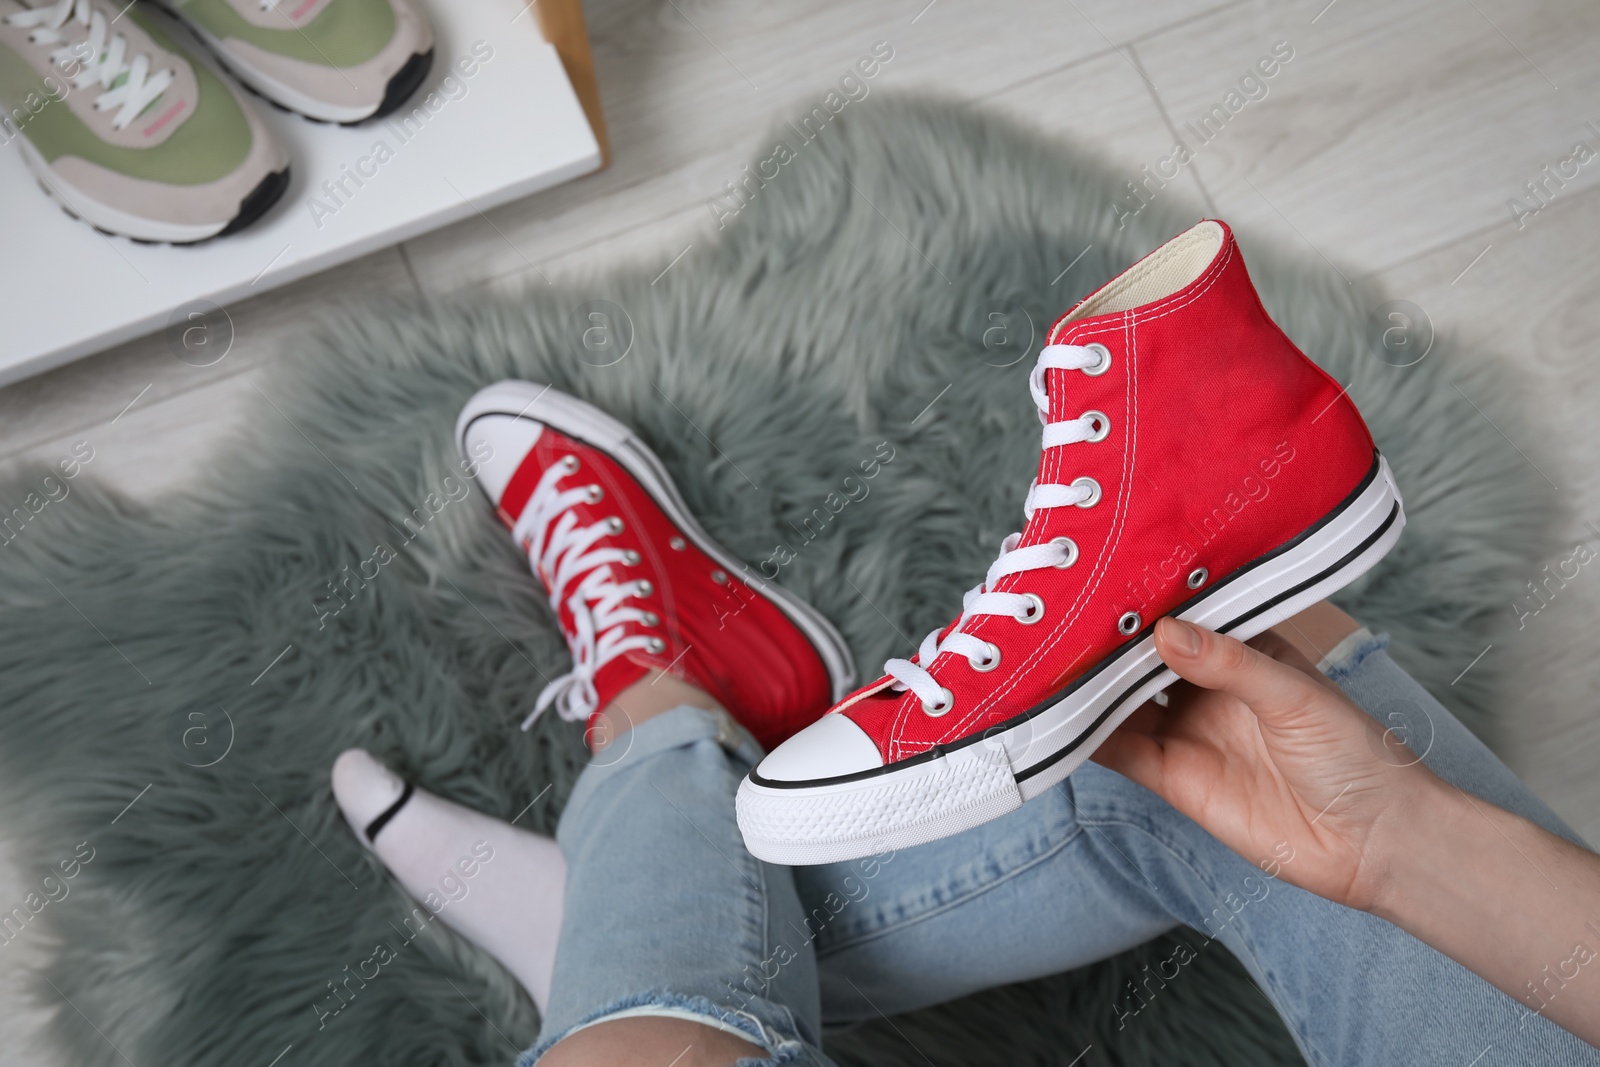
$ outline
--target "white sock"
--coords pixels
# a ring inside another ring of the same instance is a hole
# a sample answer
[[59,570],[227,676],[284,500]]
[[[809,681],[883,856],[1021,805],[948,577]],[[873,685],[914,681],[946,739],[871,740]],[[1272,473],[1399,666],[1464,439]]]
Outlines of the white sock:
[[566,864],[555,841],[409,786],[364,750],[350,748],[335,761],[331,783],[337,803],[362,843],[373,850],[411,895],[431,913],[501,962],[521,983],[542,1014],[546,1008],[562,914]]

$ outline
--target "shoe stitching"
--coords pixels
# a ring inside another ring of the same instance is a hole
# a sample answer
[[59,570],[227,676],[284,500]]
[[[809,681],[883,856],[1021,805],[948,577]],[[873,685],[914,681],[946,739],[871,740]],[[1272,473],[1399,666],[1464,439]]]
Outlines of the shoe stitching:
[[[1141,278],[1157,269],[1163,261],[1149,261],[1147,256],[1147,261],[1137,264],[1119,279],[1130,283],[1127,287],[1131,287],[1131,281]],[[1220,274],[1221,266],[1233,254],[1233,246],[1228,246],[1226,255],[1217,257],[1191,284],[1195,284],[1206,278],[1208,274]],[[1165,304],[1179,298],[1176,293],[1141,306],[1154,310],[1161,308]],[[1178,238],[1186,242],[1177,251],[1184,250],[1196,242],[1202,239],[1197,233],[1186,238]],[[1059,334],[1066,334],[1076,323],[1069,323],[1059,329]],[[1210,287],[1213,282],[1209,281],[1202,288],[1192,295],[1196,296]],[[1071,314],[1070,310],[1062,316]],[[1058,340],[1051,343],[1060,343]]]
[[[1090,580],[1092,584],[1076,599],[1061,623],[1052,630],[1048,641],[1040,641],[1006,684],[980,700],[979,705],[986,712],[992,709],[1032,671],[1046,650],[1061,640],[1062,632],[1074,623],[1103,579],[1102,567],[1109,570],[1109,559],[1120,542],[1123,526],[1120,518],[1114,519],[1113,532],[1115,540],[1103,550]],[[1231,243],[1198,280],[1204,282],[1177,303],[1153,314],[1141,315],[1137,308],[1124,312],[1122,327],[1135,362],[1137,358],[1135,328],[1181,310],[1207,294],[1222,277],[1235,252],[1236,243]],[[908,748],[901,735],[906,721],[912,711],[913,701],[907,697],[891,723],[890,762],[898,761]],[[1047,478],[1057,478],[1062,460],[1057,455],[1047,457]],[[950,727],[964,729],[982,714],[976,709]],[[1137,399],[1136,370],[1130,369],[1130,381],[1133,385],[1135,405]],[[936,745],[967,735],[946,733]],[[1118,507],[1125,510],[1128,493],[1125,484]],[[1150,305],[1157,308],[1176,299],[1176,294]],[[1100,336],[1103,331],[1078,336]],[[1137,433],[1137,417],[1135,413],[1133,432]],[[1125,471],[1131,473],[1131,465],[1125,462]],[[918,747],[917,752],[926,751],[926,747]]]
[[[1126,384],[1124,390],[1130,413],[1129,446],[1124,449],[1122,476],[1124,491],[1119,494],[1106,547],[1101,552],[1088,579],[1051,635],[1052,641],[1039,643],[1030,652],[1021,668],[1001,687],[980,698],[974,716],[986,714],[1000,703],[1044,658],[1051,647],[1065,636],[1077,622],[1109,572],[1110,560],[1114,555],[1126,526],[1132,467],[1130,452],[1136,452],[1137,435],[1137,389],[1137,353],[1131,312],[1123,314],[1123,326],[1126,345],[1131,354]],[[1051,474],[1052,479],[1059,478],[1059,469]]]
[[1169,315],[1185,308],[1206,294],[1221,278],[1227,265],[1234,256],[1236,246],[1229,246],[1223,254],[1218,256],[1213,267],[1204,272],[1197,281],[1204,279],[1204,284],[1180,299],[1178,293],[1146,306],[1149,310],[1142,315],[1137,308],[1129,312],[1142,323],[1147,323]]
[[[1042,663],[1045,657],[1077,622],[1109,572],[1110,562],[1120,545],[1121,537],[1126,530],[1133,470],[1136,459],[1138,394],[1137,366],[1136,312],[1123,312],[1124,345],[1130,356],[1125,396],[1131,394],[1128,404],[1130,413],[1129,446],[1124,450],[1122,476],[1123,491],[1118,494],[1117,511],[1113,518],[1107,544],[1100,554],[1088,579],[1048,641],[1041,642],[1032,649],[1022,665],[1005,684],[979,699],[974,716],[990,712]],[[1058,467],[1049,477],[1056,478],[1060,472]]]
[[[1208,892],[1217,897],[1221,896],[1211,879],[1202,874],[1189,857],[1148,827],[1119,817],[1080,818],[1081,825],[1087,828],[1121,827],[1143,835],[1168,852],[1172,859],[1187,869],[1197,882],[1205,886]],[[1272,970],[1264,963],[1259,949],[1241,929],[1239,939],[1243,947],[1251,956],[1257,968],[1271,988],[1268,998],[1275,1005],[1289,1000]],[[1208,942],[1215,941],[1237,956],[1237,951],[1221,939],[1190,925],[1174,914],[1179,923],[1205,936]],[[1154,882],[1129,858],[1123,855],[1138,876],[1154,886]],[[1283,1015],[1284,1023],[1299,1041],[1302,1037],[1293,1020]],[[1157,899],[1157,905],[1171,913],[1164,903]],[[1295,888],[1292,883],[1280,882],[1286,887]]]

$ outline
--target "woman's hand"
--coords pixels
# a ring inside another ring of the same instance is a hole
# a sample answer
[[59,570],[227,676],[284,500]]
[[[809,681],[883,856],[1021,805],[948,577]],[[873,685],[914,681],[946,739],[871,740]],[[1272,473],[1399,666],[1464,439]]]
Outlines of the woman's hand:
[[[1169,707],[1146,704],[1109,738],[1093,758],[1150,789],[1237,852],[1292,884],[1347,906],[1373,912],[1477,974],[1537,1014],[1600,1048],[1600,973],[1590,973],[1600,962],[1600,857],[1442,780],[1415,759],[1394,760],[1397,742],[1280,637],[1265,634],[1250,646],[1166,617],[1156,625],[1156,646],[1164,661],[1186,681],[1171,689]],[[1542,984],[1551,973],[1562,977],[1559,986]]]
[[1156,793],[1245,858],[1279,865],[1278,878],[1348,906],[1370,910],[1380,897],[1389,869],[1387,831],[1444,784],[1417,760],[1393,758],[1398,743],[1286,642],[1270,632],[1252,641],[1254,646],[1166,617],[1155,630],[1156,647],[1163,660],[1184,680],[1168,690],[1169,707],[1146,703],[1102,745],[1093,758]]

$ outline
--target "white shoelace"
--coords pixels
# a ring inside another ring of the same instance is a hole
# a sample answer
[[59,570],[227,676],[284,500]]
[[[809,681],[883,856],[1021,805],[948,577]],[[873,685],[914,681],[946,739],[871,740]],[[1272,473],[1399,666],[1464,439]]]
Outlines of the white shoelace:
[[[954,696],[929,673],[937,657],[944,652],[965,656],[973,670],[990,671],[999,666],[1000,650],[994,645],[962,631],[967,622],[977,616],[1008,616],[1022,623],[1033,623],[1043,616],[1046,606],[1036,594],[992,591],[1001,578],[1030,571],[1071,566],[1078,557],[1077,545],[1065,537],[1019,549],[1021,532],[1014,532],[1003,540],[1000,555],[987,571],[984,581],[964,594],[962,614],[941,642],[939,628],[925,636],[913,659],[889,659],[884,672],[895,680],[894,690],[910,690],[922,701],[924,712],[935,717],[949,712]],[[1048,369],[1082,370],[1097,375],[1109,365],[1110,355],[1101,346],[1047,345],[1041,352],[1028,382],[1043,426],[1042,449],[1105,438],[1110,423],[1102,413],[1090,411],[1077,419],[1048,422],[1049,403],[1043,378]],[[1093,504],[1101,491],[1091,479],[1078,479],[1070,484],[1032,482],[1023,509],[1029,521],[1037,510]]]
[[550,605],[559,614],[567,588],[579,575],[584,575],[564,602],[575,623],[575,633],[568,637],[574,663],[572,671],[551,681],[540,694],[533,709],[520,726],[525,731],[553,704],[561,719],[584,722],[598,708],[599,700],[594,683],[595,674],[606,664],[632,649],[661,650],[660,638],[624,631],[627,623],[659,624],[654,613],[624,605],[631,598],[649,595],[652,586],[644,580],[617,583],[612,574],[612,564],[637,564],[639,556],[630,550],[613,547],[594,547],[601,541],[622,531],[621,518],[610,518],[582,527],[572,509],[576,504],[598,502],[600,487],[593,485],[561,490],[556,483],[577,470],[577,458],[570,456],[546,470],[512,531],[517,542],[526,545],[530,562],[548,583]]
[[[127,58],[128,40],[120,34],[111,36],[110,21],[92,0],[59,0],[55,5],[24,10],[6,17],[9,24],[33,30],[28,40],[35,45],[63,45],[51,53],[51,61],[62,68],[76,59],[83,67],[71,80],[75,88],[84,88],[96,84],[106,90],[95,99],[94,108],[102,111],[117,107],[122,108],[112,121],[113,130],[123,130],[176,79],[171,69],[150,74],[150,56],[142,53]],[[70,17],[88,28],[86,42],[90,54],[85,58],[77,45],[69,41],[59,32]]]

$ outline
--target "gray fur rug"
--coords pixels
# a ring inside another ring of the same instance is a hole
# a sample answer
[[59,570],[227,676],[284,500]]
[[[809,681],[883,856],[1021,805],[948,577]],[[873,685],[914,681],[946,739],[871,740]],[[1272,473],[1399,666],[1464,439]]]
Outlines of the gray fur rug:
[[[0,796],[32,894],[20,919],[60,945],[39,985],[68,1065],[503,1064],[536,1033],[534,1010],[498,966],[436,924],[408,937],[409,902],[346,829],[328,791],[328,766],[342,748],[363,744],[426,788],[485,811],[550,830],[582,758],[577,729],[547,716],[531,737],[515,731],[545,675],[564,668],[565,649],[510,542],[459,470],[450,439],[455,410],[479,385],[508,376],[552,382],[630,422],[658,450],[711,533],[753,564],[791,546],[780,580],[836,620],[868,672],[906,646],[892,626],[916,635],[945,620],[1018,518],[1039,440],[1024,381],[1046,325],[1060,311],[1200,214],[1166,199],[1116,226],[1122,172],[975,109],[882,96],[836,119],[659,281],[666,259],[517,297],[359,309],[319,327],[282,359],[247,427],[186,493],[142,506],[80,477],[0,548]],[[1505,442],[1449,383],[1457,347],[1442,338],[1425,362],[1401,369],[1375,357],[1366,340],[1369,311],[1383,299],[1302,248],[1281,254],[1244,236],[1245,253],[1271,311],[1300,344],[1352,389],[1406,491],[1411,523],[1399,548],[1342,602],[1395,637],[1395,655],[1481,731],[1496,683],[1490,663],[1447,684],[1489,640],[1521,573],[1542,551],[1553,505]],[[1259,1064],[1297,1061],[1293,1043],[1235,962],[1209,953],[1125,1028],[1116,1021],[1127,978],[1169,950],[1158,944],[1076,973],[1002,990],[841,1036],[830,1048],[843,1064]],[[843,477],[887,440],[895,450],[864,497],[835,507]],[[381,971],[336,1015],[330,987],[386,943]],[[7,510],[50,486],[32,469],[0,485]],[[1494,381],[1463,383],[1500,420]]]

